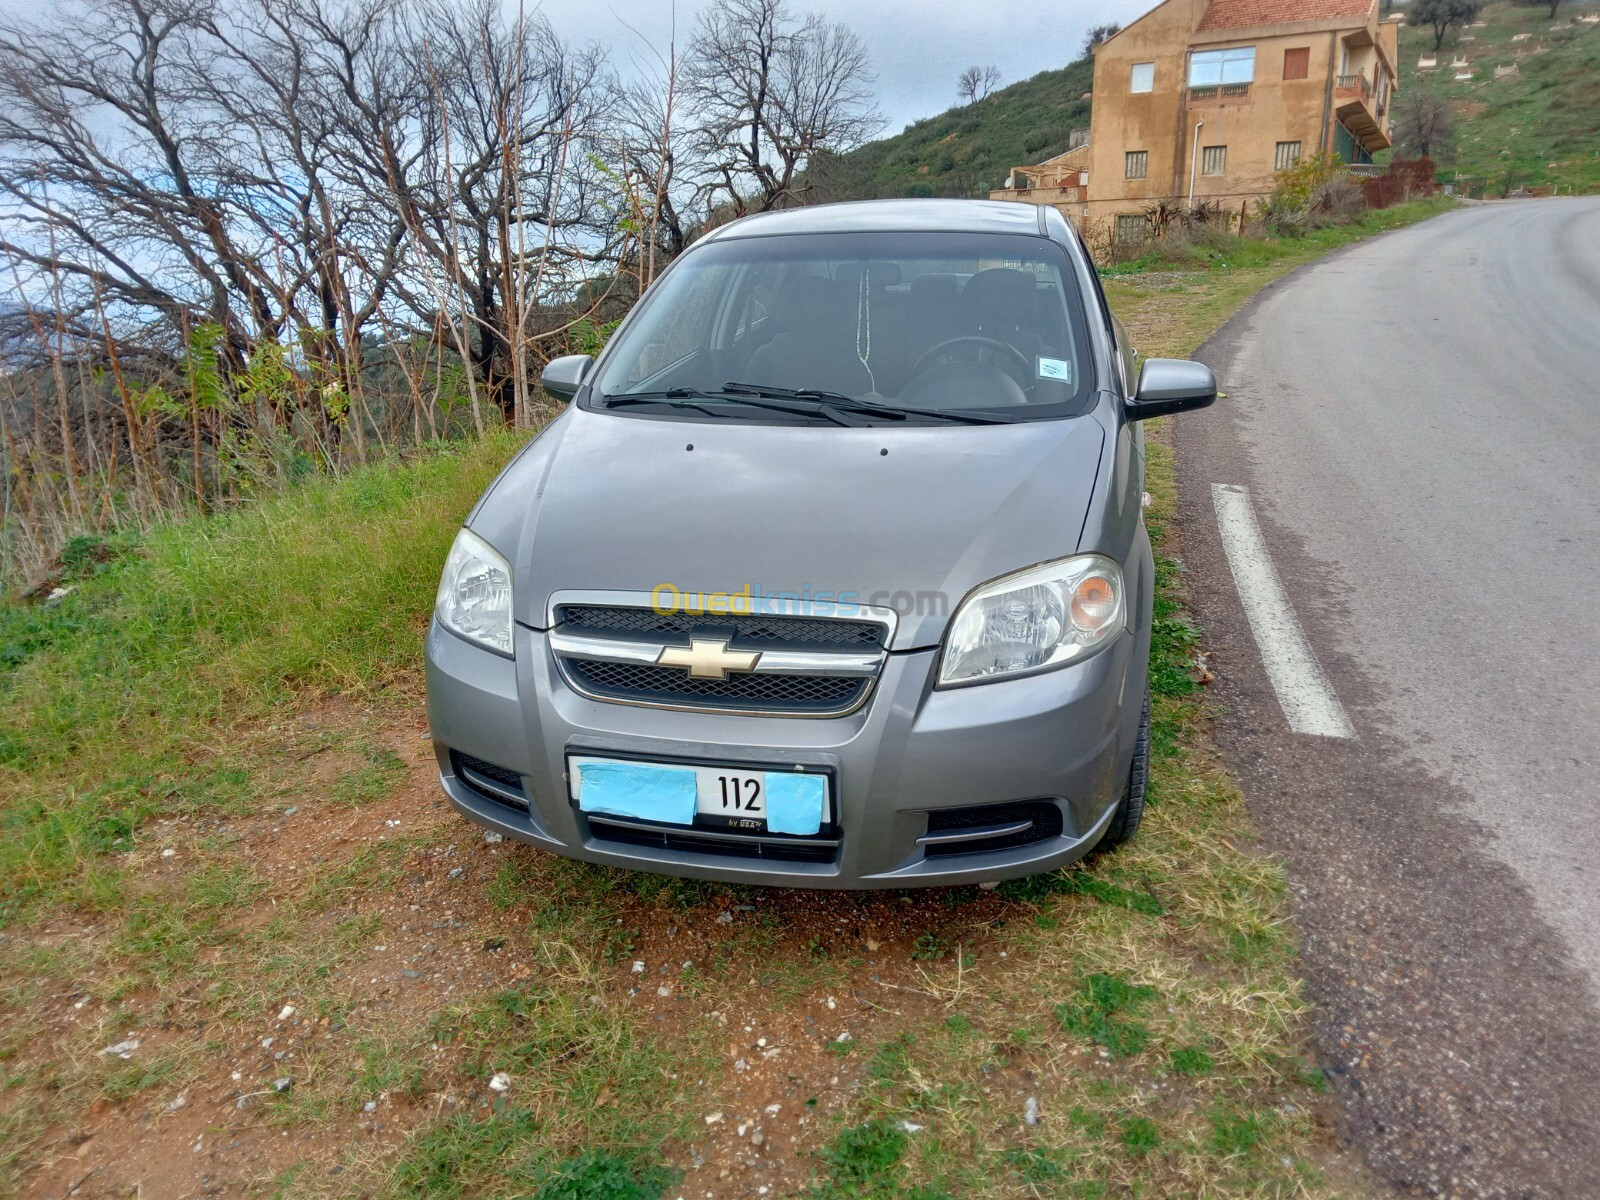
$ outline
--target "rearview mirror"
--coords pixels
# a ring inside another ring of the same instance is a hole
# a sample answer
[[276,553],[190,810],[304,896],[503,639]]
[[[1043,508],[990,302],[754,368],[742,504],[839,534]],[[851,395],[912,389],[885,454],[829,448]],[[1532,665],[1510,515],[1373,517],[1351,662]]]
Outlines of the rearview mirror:
[[551,360],[542,371],[541,382],[546,393],[559,400],[570,401],[575,396],[593,362],[589,354],[565,355]]
[[1217,387],[1213,372],[1204,364],[1189,360],[1167,359],[1148,359],[1143,365],[1135,395],[1127,406],[1127,414],[1130,420],[1142,420],[1157,416],[1210,406],[1216,399]]

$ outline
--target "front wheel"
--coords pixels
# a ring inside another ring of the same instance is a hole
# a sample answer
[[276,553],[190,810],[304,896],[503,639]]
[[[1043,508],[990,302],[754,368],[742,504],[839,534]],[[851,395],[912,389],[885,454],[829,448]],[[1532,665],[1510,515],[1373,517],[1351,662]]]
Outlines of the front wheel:
[[1137,832],[1142,822],[1149,768],[1150,748],[1150,700],[1147,689],[1145,697],[1134,754],[1124,793],[1101,841],[1101,847],[1110,848],[1129,841]]

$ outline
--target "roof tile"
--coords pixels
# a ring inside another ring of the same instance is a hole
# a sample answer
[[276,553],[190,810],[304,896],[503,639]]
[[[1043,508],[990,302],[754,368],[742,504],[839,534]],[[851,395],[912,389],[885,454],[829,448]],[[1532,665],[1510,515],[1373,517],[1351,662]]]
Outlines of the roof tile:
[[1218,30],[1307,21],[1317,21],[1344,17],[1365,18],[1371,10],[1373,0],[1215,0],[1197,28],[1201,31]]

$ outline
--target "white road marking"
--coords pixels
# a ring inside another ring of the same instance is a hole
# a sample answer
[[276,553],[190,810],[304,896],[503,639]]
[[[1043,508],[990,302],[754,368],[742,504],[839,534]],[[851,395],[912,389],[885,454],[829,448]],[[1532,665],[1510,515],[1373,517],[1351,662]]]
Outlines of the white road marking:
[[1259,647],[1263,664],[1291,730],[1298,733],[1326,737],[1355,738],[1355,731],[1315,657],[1285,593],[1256,521],[1247,487],[1213,483],[1212,490],[1222,544],[1251,630]]

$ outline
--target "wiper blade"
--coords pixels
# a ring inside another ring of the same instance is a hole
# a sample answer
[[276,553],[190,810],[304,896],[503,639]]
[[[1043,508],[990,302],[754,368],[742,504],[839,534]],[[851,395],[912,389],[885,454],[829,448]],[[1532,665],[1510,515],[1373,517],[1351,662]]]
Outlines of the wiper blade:
[[862,403],[856,398],[842,393],[820,389],[805,388],[797,389],[730,381],[723,385],[722,392],[753,395],[769,398],[785,398],[808,399],[832,402],[840,402],[852,405]]
[[996,414],[954,409],[929,409],[904,406],[817,389],[792,389],[735,382],[724,384],[723,392],[746,393],[767,397],[784,397],[825,401],[834,407],[843,411],[879,416],[890,415],[904,419],[908,417],[922,417],[974,424],[1015,423],[1015,418]]
[[692,408],[713,417],[723,414],[703,402],[713,401],[790,414],[819,417],[842,426],[855,426],[862,423],[841,412],[830,402],[810,397],[767,396],[755,389],[724,389],[716,391],[679,387],[657,391],[622,393],[602,397],[605,408],[628,407],[644,404],[663,404],[675,407]]
[[604,408],[620,408],[647,405],[662,404],[672,407],[692,408],[711,416],[716,416],[716,411],[696,402],[703,395],[694,389],[684,388],[674,388],[665,390],[628,393],[602,396]]

